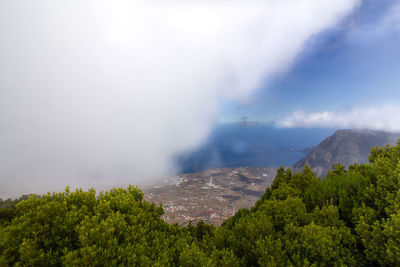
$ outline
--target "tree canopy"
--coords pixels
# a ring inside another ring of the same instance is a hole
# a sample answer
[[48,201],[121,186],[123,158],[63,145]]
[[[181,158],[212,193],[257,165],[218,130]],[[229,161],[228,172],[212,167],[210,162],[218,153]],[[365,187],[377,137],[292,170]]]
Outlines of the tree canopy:
[[[118,265],[163,266],[371,266],[400,266],[400,141],[396,146],[372,149],[368,164],[354,164],[347,168],[336,164],[324,179],[318,179],[307,165],[300,173],[294,173],[289,169],[280,168],[273,183],[251,209],[242,209],[218,227],[201,223],[182,227],[165,223],[161,218],[164,208],[144,201],[142,192],[137,187],[118,188],[96,194],[94,190],[85,191],[80,190],[49,194],[38,197],[32,196],[0,212],[0,266],[22,265],[37,266],[114,266]],[[12,209],[10,215],[3,212]]]

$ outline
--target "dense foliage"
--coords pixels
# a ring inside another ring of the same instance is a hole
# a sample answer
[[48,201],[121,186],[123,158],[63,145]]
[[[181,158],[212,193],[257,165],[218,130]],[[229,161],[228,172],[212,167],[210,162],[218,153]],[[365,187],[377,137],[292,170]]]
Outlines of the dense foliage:
[[63,265],[72,266],[158,265],[209,266],[369,266],[400,266],[400,142],[395,146],[372,150],[369,164],[353,165],[348,168],[337,164],[322,181],[306,166],[301,173],[294,173],[289,169],[280,168],[272,186],[266,189],[265,193],[253,208],[241,210],[218,228],[201,222],[195,226],[181,227],[166,224],[160,217],[164,210],[143,200],[141,191],[135,187],[121,188],[96,194],[94,190],[56,193],[38,197],[32,196],[16,205],[15,215],[0,225],[0,266],[16,265],[43,266]]
[[4,200],[0,198],[0,225],[5,224],[11,221],[11,220],[16,214],[16,204],[23,200],[27,200],[29,196],[25,195],[23,195],[23,196],[17,199],[12,200],[14,199],[9,198],[5,200]]

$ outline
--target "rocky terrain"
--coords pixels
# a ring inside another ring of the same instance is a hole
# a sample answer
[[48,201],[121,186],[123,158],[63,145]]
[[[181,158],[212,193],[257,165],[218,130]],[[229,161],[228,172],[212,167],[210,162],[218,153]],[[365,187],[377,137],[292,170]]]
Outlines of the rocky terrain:
[[186,174],[180,175],[171,179],[164,180],[162,183],[144,188],[145,198],[148,201],[163,205],[165,214],[163,216],[166,221],[170,223],[177,223],[181,225],[185,225],[191,221],[195,223],[201,220],[216,225],[222,224],[222,222],[236,213],[238,209],[252,207],[259,198],[264,192],[266,187],[271,185],[276,173],[276,167],[267,167],[263,168],[255,167],[248,167],[244,168],[226,168]]
[[366,163],[372,147],[383,146],[389,144],[393,145],[400,138],[400,134],[396,134],[378,131],[364,130],[338,130],[331,136],[322,141],[319,145],[313,148],[309,154],[299,161],[292,167],[296,170],[300,170],[303,166],[307,164],[320,176],[326,175],[327,171],[331,168],[334,163],[340,163],[347,166],[354,163]]

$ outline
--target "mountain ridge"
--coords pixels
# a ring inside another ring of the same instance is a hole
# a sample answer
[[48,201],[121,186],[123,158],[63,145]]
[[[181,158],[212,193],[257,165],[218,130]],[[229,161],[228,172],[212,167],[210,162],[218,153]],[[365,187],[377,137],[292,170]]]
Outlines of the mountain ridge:
[[336,162],[347,166],[354,163],[367,163],[371,148],[378,146],[381,147],[395,144],[400,137],[400,133],[392,133],[381,131],[350,129],[343,129],[337,131],[332,135],[324,139],[320,144],[316,146],[304,157],[295,164],[293,165],[293,169],[297,171],[301,170],[305,165],[309,165],[313,171],[317,173],[318,176],[324,176],[327,172]]

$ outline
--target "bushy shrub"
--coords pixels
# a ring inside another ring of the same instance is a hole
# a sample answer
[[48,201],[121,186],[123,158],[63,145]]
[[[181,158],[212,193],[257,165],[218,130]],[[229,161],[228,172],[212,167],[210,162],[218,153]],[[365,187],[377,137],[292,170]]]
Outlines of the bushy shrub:
[[144,201],[142,192],[137,187],[119,188],[97,194],[94,190],[85,191],[79,190],[72,192],[67,188],[65,192],[49,194],[39,197],[32,196],[18,203],[15,208],[0,211],[0,266],[146,266],[339,266],[400,266],[400,142],[395,146],[371,150],[370,164],[352,165],[347,169],[341,165],[335,165],[325,179],[318,179],[308,166],[300,173],[293,173],[288,169],[280,168],[272,186],[268,188],[253,208],[240,210],[219,227],[199,223],[195,226],[181,227],[165,223],[161,218],[163,208]]

